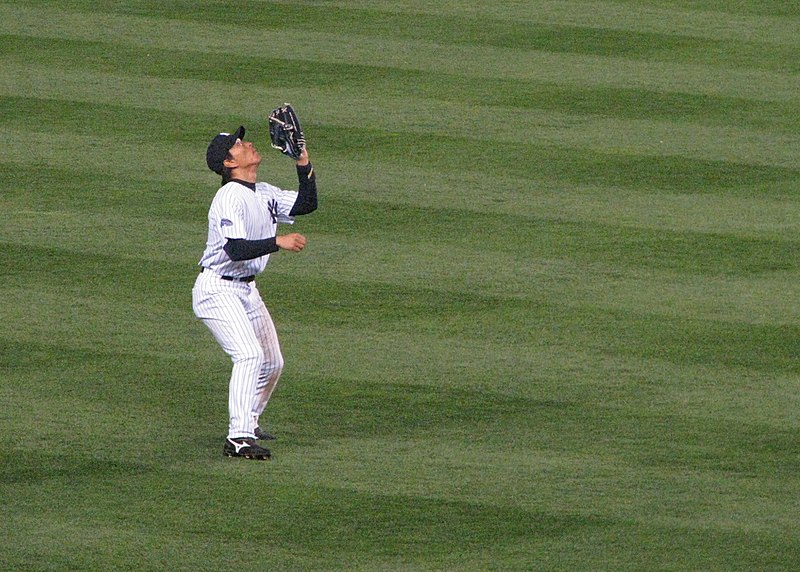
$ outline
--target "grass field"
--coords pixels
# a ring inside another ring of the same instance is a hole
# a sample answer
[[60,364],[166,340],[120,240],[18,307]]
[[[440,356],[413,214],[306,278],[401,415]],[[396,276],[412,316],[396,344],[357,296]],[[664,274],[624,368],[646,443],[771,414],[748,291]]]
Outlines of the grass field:
[[[357,570],[799,570],[800,554],[800,5],[782,0],[511,0],[126,1],[28,0],[0,3],[0,181],[0,300],[0,570]],[[267,145],[266,114],[288,100],[302,118],[321,189],[320,209],[294,226],[310,240],[304,253],[275,255],[258,283],[279,329],[287,366],[267,413],[267,428],[279,435],[269,464],[223,458],[230,363],[191,310],[191,290],[206,237],[206,214],[219,180],[204,167],[205,147],[214,133],[244,124],[264,156],[261,178],[289,189],[297,186],[292,163]]]

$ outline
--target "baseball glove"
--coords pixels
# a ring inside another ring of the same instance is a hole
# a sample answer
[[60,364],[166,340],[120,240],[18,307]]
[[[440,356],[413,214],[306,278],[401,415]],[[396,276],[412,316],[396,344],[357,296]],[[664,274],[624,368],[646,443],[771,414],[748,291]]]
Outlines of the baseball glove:
[[296,160],[299,158],[306,144],[303,131],[298,118],[295,112],[290,104],[286,103],[284,106],[274,109],[269,116],[269,130],[271,142],[271,146],[279,150],[284,154]]

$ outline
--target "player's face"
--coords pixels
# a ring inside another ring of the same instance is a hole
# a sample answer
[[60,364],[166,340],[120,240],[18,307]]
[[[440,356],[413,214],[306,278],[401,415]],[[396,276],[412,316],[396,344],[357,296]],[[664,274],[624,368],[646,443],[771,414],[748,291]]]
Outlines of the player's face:
[[244,168],[260,164],[261,158],[258,152],[250,141],[243,141],[237,138],[237,141],[229,151],[229,153],[236,163],[238,168]]

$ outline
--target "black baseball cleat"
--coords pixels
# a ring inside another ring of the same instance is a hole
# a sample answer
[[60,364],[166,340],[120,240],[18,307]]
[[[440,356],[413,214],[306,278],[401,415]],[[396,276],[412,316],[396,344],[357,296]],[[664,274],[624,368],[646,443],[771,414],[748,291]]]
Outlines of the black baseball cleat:
[[271,453],[269,449],[258,446],[253,438],[237,438],[235,439],[227,438],[223,450],[224,455],[228,457],[238,457],[256,460],[267,460],[271,458]]
[[276,437],[262,430],[257,426],[254,431],[256,439],[261,440],[276,440]]

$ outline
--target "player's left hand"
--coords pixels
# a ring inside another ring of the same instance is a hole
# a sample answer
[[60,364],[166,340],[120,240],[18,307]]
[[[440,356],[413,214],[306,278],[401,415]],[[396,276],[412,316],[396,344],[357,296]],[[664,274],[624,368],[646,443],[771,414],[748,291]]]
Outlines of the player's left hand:
[[300,158],[306,143],[303,131],[296,113],[290,104],[286,103],[284,106],[274,109],[269,116],[269,133],[272,147],[280,150],[283,154],[296,160]]
[[303,166],[308,165],[310,161],[307,147],[304,147],[299,157],[296,161],[297,166]]

